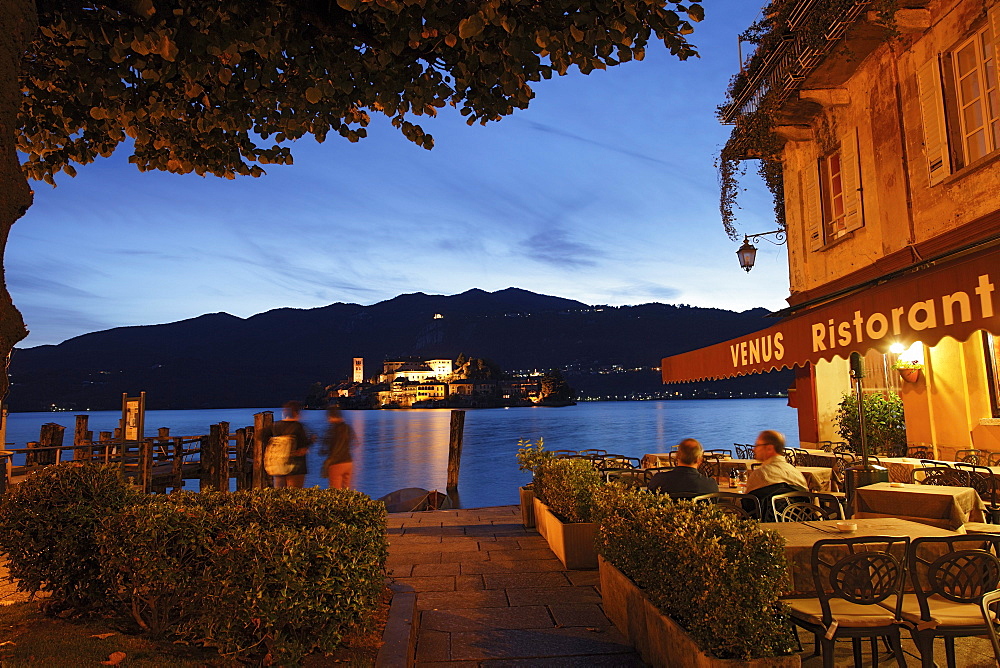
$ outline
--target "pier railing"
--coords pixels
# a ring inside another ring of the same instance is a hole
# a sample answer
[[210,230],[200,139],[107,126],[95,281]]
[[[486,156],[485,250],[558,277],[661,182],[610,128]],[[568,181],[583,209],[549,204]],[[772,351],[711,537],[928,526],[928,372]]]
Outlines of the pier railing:
[[64,426],[53,423],[42,425],[38,441],[28,442],[25,447],[8,447],[0,450],[0,494],[27,475],[41,468],[66,461],[106,463],[119,466],[124,476],[133,480],[145,492],[158,492],[183,488],[185,480],[199,479],[200,489],[230,490],[230,479],[235,478],[236,489],[262,488],[270,485],[270,478],[263,472],[263,446],[254,435],[273,422],[273,413],[267,411],[254,415],[254,425],[240,428],[231,433],[227,421],[211,425],[208,434],[189,436],[170,436],[168,428],[160,428],[157,436],[134,440],[123,439],[120,428],[110,432],[100,432],[97,441],[87,427],[87,415],[76,416],[76,427],[72,444],[63,444]]

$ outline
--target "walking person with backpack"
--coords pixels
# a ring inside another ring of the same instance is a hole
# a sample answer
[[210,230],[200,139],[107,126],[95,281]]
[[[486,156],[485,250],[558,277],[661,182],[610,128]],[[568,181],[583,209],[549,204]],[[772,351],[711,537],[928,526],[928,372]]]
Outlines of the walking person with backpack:
[[274,488],[290,487],[303,488],[307,468],[306,454],[313,439],[299,420],[303,405],[297,401],[288,401],[283,406],[283,419],[262,430],[261,439],[265,445],[264,462],[265,471],[272,476]]

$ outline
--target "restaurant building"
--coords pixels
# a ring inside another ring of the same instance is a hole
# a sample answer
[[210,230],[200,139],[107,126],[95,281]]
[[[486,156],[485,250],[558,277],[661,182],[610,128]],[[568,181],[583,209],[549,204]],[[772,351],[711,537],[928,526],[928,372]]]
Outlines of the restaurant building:
[[[858,352],[866,358],[865,392],[897,392],[903,399],[908,443],[934,445],[940,458],[969,447],[1000,452],[1000,91],[997,75],[1000,58],[1000,2],[989,0],[899,0],[880,13],[867,2],[796,0],[769,4],[769,30],[781,39],[761,40],[721,116],[736,127],[729,146],[743,147],[739,159],[759,158],[767,141],[774,141],[773,164],[779,166],[789,269],[789,304],[771,328],[661,361],[664,383],[716,379],[785,368],[795,369],[794,400],[803,447],[825,440],[841,440],[833,420],[843,395],[851,390],[849,355]],[[904,382],[893,366],[900,359],[922,365],[914,382]]]

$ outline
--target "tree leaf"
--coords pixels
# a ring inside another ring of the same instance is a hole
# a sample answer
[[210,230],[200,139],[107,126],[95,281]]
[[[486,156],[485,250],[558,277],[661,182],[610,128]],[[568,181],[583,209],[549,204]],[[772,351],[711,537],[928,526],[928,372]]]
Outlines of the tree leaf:
[[314,104],[318,103],[322,98],[322,93],[319,88],[314,86],[306,89],[305,94],[306,99],[311,103]]
[[359,4],[359,0],[337,0],[337,4],[346,11],[352,11],[356,9],[360,3]]
[[480,14],[475,14],[459,22],[459,37],[466,39],[477,36],[483,32],[485,25],[483,18]]

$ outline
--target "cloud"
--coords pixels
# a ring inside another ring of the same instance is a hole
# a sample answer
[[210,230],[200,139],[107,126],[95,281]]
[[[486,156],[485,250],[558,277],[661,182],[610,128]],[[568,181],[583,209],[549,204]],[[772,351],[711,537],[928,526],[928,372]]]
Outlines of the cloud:
[[548,229],[535,234],[518,245],[525,256],[539,262],[562,268],[575,268],[597,266],[596,258],[601,258],[605,256],[604,252],[590,245],[571,240],[565,230],[557,229]]
[[680,173],[677,163],[669,161],[637,151],[631,150],[621,146],[588,138],[562,129],[534,121],[522,120],[520,121],[536,131],[570,139],[585,144],[598,147],[624,156],[638,159],[674,169]]
[[[108,329],[119,325],[120,323],[93,317],[91,310],[32,305],[22,308],[29,335],[24,341],[20,342],[19,347],[29,347],[47,344],[56,344],[73,337],[90,332]],[[31,331],[36,331],[40,333],[32,336]]]
[[683,290],[673,287],[646,282],[639,282],[608,289],[606,293],[617,302],[632,299],[631,303],[641,303],[650,299],[668,301],[675,301],[683,294]]
[[50,299],[56,296],[60,298],[87,299],[98,299],[102,297],[94,292],[81,289],[78,285],[67,281],[61,281],[39,275],[26,272],[19,269],[8,269],[6,274],[8,286],[17,303],[17,294],[22,293],[41,293]]

